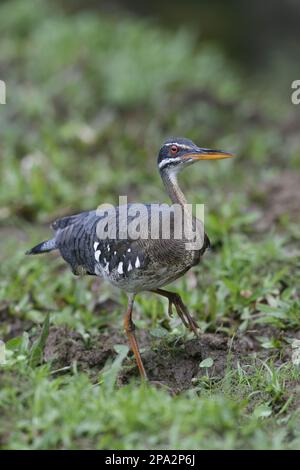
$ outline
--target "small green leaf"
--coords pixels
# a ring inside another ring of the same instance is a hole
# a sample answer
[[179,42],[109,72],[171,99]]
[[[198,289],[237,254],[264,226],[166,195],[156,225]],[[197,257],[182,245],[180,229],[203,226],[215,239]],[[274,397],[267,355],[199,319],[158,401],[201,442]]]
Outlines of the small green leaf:
[[114,348],[118,355],[124,356],[124,358],[127,354],[129,349],[127,345],[120,344],[116,344],[115,346],[114,344]]
[[151,336],[158,338],[162,338],[166,336],[168,333],[164,328],[158,327],[156,328],[152,328],[150,332]]
[[6,342],[6,348],[10,350],[15,350],[19,349],[22,343],[22,336],[17,336],[19,337],[15,337]]
[[205,359],[199,364],[200,369],[201,368],[208,368],[212,367],[212,366],[214,362],[214,360],[210,357],[209,357]]
[[260,341],[262,348],[267,349],[279,349],[281,346],[281,341],[275,338],[262,337],[258,337],[256,338]]
[[111,392],[115,386],[118,374],[121,370],[122,364],[127,355],[129,350],[128,346],[124,345],[118,345],[113,346],[118,355],[112,363],[105,365],[105,369],[101,375],[102,377],[103,383],[106,389]]
[[292,339],[291,344],[292,349],[300,349],[300,340],[298,339]]
[[231,292],[236,293],[239,291],[240,287],[237,283],[235,283],[232,281],[228,279],[224,278],[223,281],[223,282],[226,286]]
[[5,357],[6,347],[4,342],[0,340],[0,365],[6,364],[4,363],[6,362]]
[[21,353],[27,355],[29,351],[29,335],[27,331],[24,331],[22,337],[21,344],[20,342],[20,347],[19,349]]
[[292,348],[292,362],[296,367],[300,367],[300,340],[298,339],[294,339],[292,342],[291,346]]
[[272,410],[268,404],[261,404],[255,408],[253,413],[256,418],[264,418],[268,417],[272,414]]
[[49,335],[49,319],[50,315],[48,313],[43,324],[41,333],[39,337],[34,343],[31,349],[30,357],[29,362],[30,367],[35,367],[42,362],[43,357],[43,353],[48,335]]

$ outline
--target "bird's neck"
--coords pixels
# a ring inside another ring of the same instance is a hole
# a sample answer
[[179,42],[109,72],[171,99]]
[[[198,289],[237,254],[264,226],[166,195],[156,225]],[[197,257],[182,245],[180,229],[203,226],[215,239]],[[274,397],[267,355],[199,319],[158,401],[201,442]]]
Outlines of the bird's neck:
[[187,201],[183,193],[178,184],[177,178],[177,174],[174,172],[161,171],[161,177],[162,179],[168,194],[173,204],[179,204],[186,210],[187,205]]
[[[167,172],[162,171],[161,176],[169,196],[173,204],[179,204],[182,209],[182,216],[181,220],[183,224],[183,231],[184,238],[187,242],[189,247],[186,249],[193,250],[196,254],[195,250],[199,250],[198,246],[199,238],[199,233],[201,238],[203,234],[203,225],[202,229],[198,230],[199,225],[195,227],[193,221],[195,219],[193,216],[191,205],[188,204],[186,199],[183,193],[178,184],[176,172]],[[203,245],[203,237],[201,242],[200,249]]]

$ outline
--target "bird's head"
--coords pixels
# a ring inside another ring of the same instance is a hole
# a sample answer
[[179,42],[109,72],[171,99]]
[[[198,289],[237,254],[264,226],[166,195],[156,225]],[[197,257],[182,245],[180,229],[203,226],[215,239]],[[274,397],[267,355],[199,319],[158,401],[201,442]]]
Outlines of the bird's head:
[[160,171],[167,171],[176,173],[194,162],[204,160],[213,160],[229,158],[234,156],[230,153],[219,150],[215,150],[199,147],[190,140],[185,138],[169,138],[162,146],[159,152],[158,159],[158,166]]

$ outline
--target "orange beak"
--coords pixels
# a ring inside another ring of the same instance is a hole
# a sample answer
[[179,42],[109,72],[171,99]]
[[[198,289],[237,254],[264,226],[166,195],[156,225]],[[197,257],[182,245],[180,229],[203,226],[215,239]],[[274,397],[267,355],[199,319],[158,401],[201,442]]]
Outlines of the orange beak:
[[234,156],[233,154],[219,150],[214,150],[202,148],[198,148],[200,149],[193,153],[188,153],[183,157],[186,158],[191,158],[196,161],[197,160],[216,160],[229,158],[233,158]]

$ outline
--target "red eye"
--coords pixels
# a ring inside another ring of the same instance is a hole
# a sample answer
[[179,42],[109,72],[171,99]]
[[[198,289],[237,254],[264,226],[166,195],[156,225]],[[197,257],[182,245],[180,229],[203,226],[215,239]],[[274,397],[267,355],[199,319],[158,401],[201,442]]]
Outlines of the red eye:
[[172,154],[176,154],[178,151],[178,147],[176,145],[172,145],[171,148],[171,152]]

